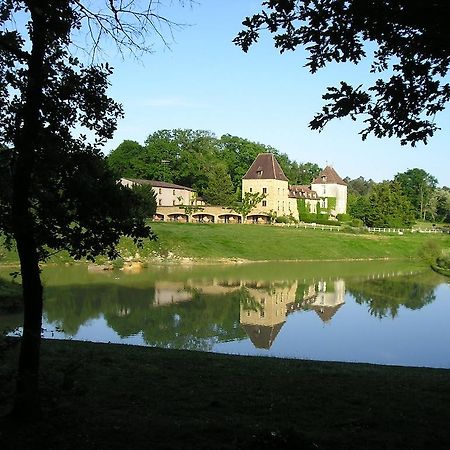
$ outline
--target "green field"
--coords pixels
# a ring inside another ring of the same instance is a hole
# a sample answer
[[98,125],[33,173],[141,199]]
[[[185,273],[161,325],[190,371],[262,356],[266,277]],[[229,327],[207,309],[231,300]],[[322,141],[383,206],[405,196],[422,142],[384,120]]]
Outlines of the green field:
[[[288,228],[254,225],[212,225],[165,223],[153,223],[153,228],[159,238],[157,243],[146,242],[143,249],[138,252],[145,257],[151,256],[153,251],[162,256],[189,257],[196,259],[240,259],[256,261],[269,260],[332,260],[394,258],[417,258],[425,241],[435,240],[443,247],[450,247],[450,235],[429,235],[416,233],[403,235],[369,234],[355,234],[317,229]],[[132,254],[134,249],[127,240],[123,240],[120,247],[124,254]]]
[[[418,258],[420,250],[426,241],[436,241],[441,247],[450,248],[450,234],[435,234],[407,233],[403,235],[393,234],[354,234],[341,231],[332,231],[317,229],[287,228],[272,226],[250,225],[153,223],[152,227],[158,236],[158,242],[145,241],[143,248],[137,249],[130,239],[123,238],[118,246],[123,257],[135,256],[138,251],[141,258],[149,260],[157,259],[172,260],[183,258],[192,258],[198,260],[221,260],[240,259],[253,261],[274,260],[336,260],[398,258]],[[18,261],[17,254],[0,246],[0,264],[12,264]],[[64,251],[51,257],[49,261],[55,263],[72,261]]]

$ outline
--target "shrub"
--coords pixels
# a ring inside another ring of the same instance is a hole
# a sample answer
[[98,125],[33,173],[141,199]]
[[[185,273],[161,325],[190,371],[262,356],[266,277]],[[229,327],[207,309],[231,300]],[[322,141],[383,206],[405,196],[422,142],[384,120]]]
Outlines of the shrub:
[[283,216],[278,216],[275,218],[275,222],[278,223],[297,223],[297,220],[291,215],[287,216],[285,215]]
[[364,222],[360,219],[353,219],[351,222],[351,226],[354,227],[362,228],[364,226]]
[[338,221],[343,222],[349,222],[353,219],[352,218],[349,214],[338,214],[336,217]]

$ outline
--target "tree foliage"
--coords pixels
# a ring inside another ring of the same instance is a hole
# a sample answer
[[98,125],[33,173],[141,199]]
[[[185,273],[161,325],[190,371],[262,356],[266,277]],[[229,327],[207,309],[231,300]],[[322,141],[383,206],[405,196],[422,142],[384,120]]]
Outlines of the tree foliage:
[[212,192],[218,192],[217,179],[211,175],[215,173],[219,179],[224,181],[228,193],[229,187],[228,175],[233,187],[233,193],[236,197],[240,197],[241,180],[258,154],[268,152],[275,154],[291,184],[298,184],[309,185],[321,170],[317,164],[309,162],[301,163],[292,160],[285,154],[270,146],[227,134],[217,138],[214,134],[203,130],[177,129],[173,130],[160,130],[153,133],[147,138],[143,146],[134,141],[126,140],[110,153],[108,157],[108,165],[121,177],[152,179],[174,183],[191,187],[213,204],[217,204],[218,199],[210,197]]
[[226,165],[219,164],[212,167],[208,173],[207,178],[207,185],[202,196],[206,202],[211,205],[215,205],[228,206],[232,204],[235,197],[235,192],[231,177],[227,171]]
[[307,54],[306,67],[313,73],[331,63],[351,62],[357,64],[371,55],[370,72],[380,76],[372,85],[352,86],[343,80],[338,86],[329,87],[322,98],[328,102],[309,124],[312,129],[322,130],[330,120],[348,116],[354,120],[362,116],[364,127],[360,133],[364,140],[370,133],[378,137],[398,137],[402,144],[426,143],[438,128],[434,120],[435,115],[444,109],[450,98],[450,86],[447,81],[450,59],[450,43],[448,29],[450,6],[447,0],[368,0],[267,0],[262,2],[262,11],[243,21],[244,28],[233,41],[246,52],[259,38],[262,30],[268,30],[273,36],[275,47],[282,52],[302,48]]
[[423,169],[415,168],[402,173],[400,173],[395,176],[395,180],[400,184],[405,194],[411,203],[414,209],[416,217],[425,220],[430,210],[431,205],[430,203],[437,184],[437,179]]
[[244,222],[246,218],[267,195],[262,193],[257,193],[245,192],[241,200],[236,202],[229,208],[232,210],[241,215],[242,215]]
[[[101,152],[102,146],[115,132],[117,119],[123,116],[122,107],[106,95],[112,68],[107,64],[84,64],[70,52],[75,35],[85,28],[92,39],[93,53],[97,51],[102,36],[109,35],[120,49],[146,50],[142,39],[150,29],[155,30],[154,22],[158,17],[151,5],[132,0],[125,2],[110,0],[91,2],[59,0],[3,0],[0,4],[0,162],[1,177],[0,202],[1,209],[0,231],[15,241],[20,259],[24,305],[24,320],[15,410],[22,417],[39,411],[38,382],[39,356],[43,295],[39,264],[53,250],[66,250],[76,258],[93,258],[101,252],[113,257],[117,255],[116,246],[121,235],[129,235],[138,243],[145,237],[154,237],[135,207],[140,204],[137,194],[117,183]],[[94,136],[91,142],[85,135],[89,133]]]
[[157,206],[157,200],[155,192],[151,185],[145,184],[141,185],[139,184],[135,184],[131,187],[133,192],[137,198],[135,202],[131,206],[129,214],[133,217],[138,218],[152,218],[156,212]]
[[368,199],[368,205],[366,211],[365,224],[371,227],[376,227],[399,228],[411,226],[414,222],[414,212],[411,203],[403,191],[399,183],[394,181],[386,181],[376,185],[373,189]]

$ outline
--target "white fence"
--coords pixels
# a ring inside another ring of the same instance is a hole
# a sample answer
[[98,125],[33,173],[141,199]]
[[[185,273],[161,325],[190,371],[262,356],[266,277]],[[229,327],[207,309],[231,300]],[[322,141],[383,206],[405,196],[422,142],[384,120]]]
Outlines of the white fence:
[[411,233],[417,232],[418,233],[434,233],[432,234],[438,233],[442,233],[446,232],[445,230],[438,228],[425,228],[411,229],[389,228],[381,228],[373,227],[375,228],[367,227],[367,230],[370,232],[389,233],[393,233],[402,234],[406,232]]

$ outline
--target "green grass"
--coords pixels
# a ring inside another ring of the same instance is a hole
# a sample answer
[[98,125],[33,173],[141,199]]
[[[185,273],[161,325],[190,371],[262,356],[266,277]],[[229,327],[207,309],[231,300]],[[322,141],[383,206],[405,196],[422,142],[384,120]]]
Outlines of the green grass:
[[[266,358],[230,356],[114,345],[71,342],[44,341],[42,347],[42,377],[43,419],[34,425],[4,420],[0,423],[0,446],[2,450],[19,449],[56,448],[60,450],[145,448],[160,449],[279,449],[295,448],[318,449],[442,449],[450,447],[450,378],[448,370],[390,367],[361,364],[332,363]],[[0,355],[0,413],[6,412],[12,400],[14,366],[18,347],[15,343]]]
[[[151,255],[152,251],[165,256],[170,252],[179,257],[190,257],[198,259],[228,259],[233,258],[251,260],[328,260],[390,258],[417,258],[420,249],[427,240],[434,240],[443,246],[450,247],[450,235],[432,235],[416,234],[394,235],[364,234],[356,235],[342,232],[321,230],[250,225],[209,225],[166,223],[154,223],[152,227],[160,239],[155,243],[145,243],[144,249],[138,252],[143,256]],[[122,240],[121,250],[126,254],[133,254],[134,250],[129,240]]]
[[[188,258],[210,260],[218,260],[241,259],[253,261],[272,260],[336,260],[392,258],[393,259],[418,258],[419,251],[427,241],[436,241],[440,247],[450,248],[450,234],[421,234],[417,233],[401,235],[371,234],[356,234],[334,231],[254,225],[153,223],[152,227],[158,236],[158,242],[145,240],[143,248],[137,249],[131,239],[123,238],[118,247],[123,257],[133,257],[138,253],[142,258],[151,260],[156,258],[174,260],[181,258]],[[13,252],[8,252],[0,247],[0,264],[17,263],[17,255]],[[66,253],[61,252],[49,259],[53,263],[66,263],[72,261]],[[106,258],[98,258],[101,263]]]

